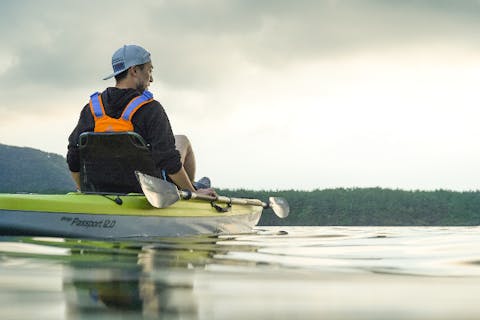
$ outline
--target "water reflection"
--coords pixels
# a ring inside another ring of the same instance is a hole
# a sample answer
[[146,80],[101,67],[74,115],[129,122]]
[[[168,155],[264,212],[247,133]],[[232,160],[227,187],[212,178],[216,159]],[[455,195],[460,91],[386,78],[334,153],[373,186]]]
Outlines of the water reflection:
[[72,256],[68,265],[68,271],[64,277],[64,290],[67,297],[67,311],[68,315],[94,314],[98,316],[103,314],[116,315],[134,318],[140,315],[144,317],[159,317],[173,319],[198,319],[198,308],[193,290],[193,278],[191,274],[195,268],[203,268],[215,253],[226,250],[215,246],[217,239],[205,237],[192,239],[165,239],[152,243],[113,243],[109,250],[104,249],[99,251],[89,249],[88,242],[83,241],[81,247],[72,251]]
[[146,241],[94,241],[69,239],[4,237],[0,239],[0,313],[1,319],[30,318],[55,319],[139,319],[257,319],[295,318],[310,319],[326,318],[345,319],[422,319],[480,318],[480,307],[475,300],[480,292],[480,237],[479,228],[354,228],[327,227],[323,228],[288,228],[287,232],[275,229],[244,235],[171,239],[150,239]]
[[[60,246],[70,249],[70,256],[63,262],[65,266],[62,286],[66,296],[68,315],[94,314],[98,315],[107,314],[135,318],[140,314],[145,317],[164,317],[170,319],[198,319],[198,305],[193,286],[195,273],[199,270],[206,270],[218,255],[226,255],[231,248],[228,244],[218,245],[219,237],[196,237],[177,239],[157,239],[152,242],[93,242],[85,240],[66,240]],[[257,251],[256,247],[247,245],[235,246],[236,251]],[[231,264],[227,259],[224,264]],[[39,242],[33,239],[29,242]]]

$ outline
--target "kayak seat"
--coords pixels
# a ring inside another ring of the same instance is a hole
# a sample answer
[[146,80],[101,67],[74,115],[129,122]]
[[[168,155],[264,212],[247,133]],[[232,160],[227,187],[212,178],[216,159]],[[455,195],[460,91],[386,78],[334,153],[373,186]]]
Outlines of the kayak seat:
[[123,132],[103,133],[85,132],[80,135],[79,143],[80,161],[80,171],[81,191],[88,193],[112,193],[116,194],[137,193],[143,193],[134,173],[135,170],[154,176],[160,176],[156,171],[154,163],[149,146],[141,136],[134,132]]

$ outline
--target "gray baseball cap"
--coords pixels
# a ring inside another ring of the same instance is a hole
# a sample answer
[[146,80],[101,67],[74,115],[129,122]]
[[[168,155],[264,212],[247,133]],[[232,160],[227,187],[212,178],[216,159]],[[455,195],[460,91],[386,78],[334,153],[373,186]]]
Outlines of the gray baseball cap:
[[110,75],[102,79],[105,80],[109,79],[119,74],[133,66],[140,65],[151,61],[150,57],[150,53],[143,48],[139,46],[135,45],[125,45],[117,50],[116,50],[112,57],[112,67],[114,72]]

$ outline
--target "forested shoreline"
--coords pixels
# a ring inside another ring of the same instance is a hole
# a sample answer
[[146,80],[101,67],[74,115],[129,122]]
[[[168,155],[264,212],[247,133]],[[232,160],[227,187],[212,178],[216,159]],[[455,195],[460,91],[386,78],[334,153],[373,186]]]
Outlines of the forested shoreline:
[[376,188],[337,188],[331,189],[308,191],[278,191],[274,192],[241,190],[220,190],[225,194],[233,196],[257,198],[267,201],[268,196],[281,196],[287,199],[291,208],[291,215],[283,220],[277,218],[271,210],[266,210],[262,217],[260,225],[292,225],[333,226],[338,225],[349,226],[465,226],[480,225],[480,191],[458,192],[445,190],[427,191],[411,191]]
[[[291,208],[291,216],[282,220],[276,217],[271,210],[265,210],[259,225],[328,226],[437,226],[467,226],[480,225],[480,191],[458,192],[445,190],[427,191],[411,191],[376,188],[338,188],[308,191],[289,190],[283,191],[263,191],[218,189],[219,193],[225,196],[255,198],[266,202],[269,196],[280,196],[287,199]],[[34,149],[10,146],[0,144],[0,192],[64,193],[73,191],[75,187],[69,173],[64,157]]]

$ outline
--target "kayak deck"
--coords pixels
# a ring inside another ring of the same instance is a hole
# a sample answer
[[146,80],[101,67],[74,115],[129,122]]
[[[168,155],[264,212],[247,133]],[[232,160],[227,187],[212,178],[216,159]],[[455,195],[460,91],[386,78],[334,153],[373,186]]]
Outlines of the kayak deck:
[[[7,210],[12,210],[50,212],[80,213],[87,214],[101,214],[128,215],[178,217],[192,216],[196,217],[217,215],[221,216],[236,215],[250,212],[256,208],[253,206],[232,206],[232,210],[225,213],[218,213],[208,202],[197,200],[181,200],[167,208],[161,209],[152,207],[142,194],[135,194],[123,196],[74,193],[64,195],[19,194],[0,194],[0,209]],[[121,205],[115,202],[116,197],[121,200]]]
[[262,207],[247,205],[233,205],[228,212],[219,212],[212,207],[209,202],[197,200],[181,200],[166,209],[153,208],[142,194],[135,194],[122,196],[74,193],[63,195],[15,194],[0,194],[0,235],[32,235],[91,238],[162,237],[182,236],[200,234],[227,233],[239,233],[248,232],[258,223],[262,211]]

